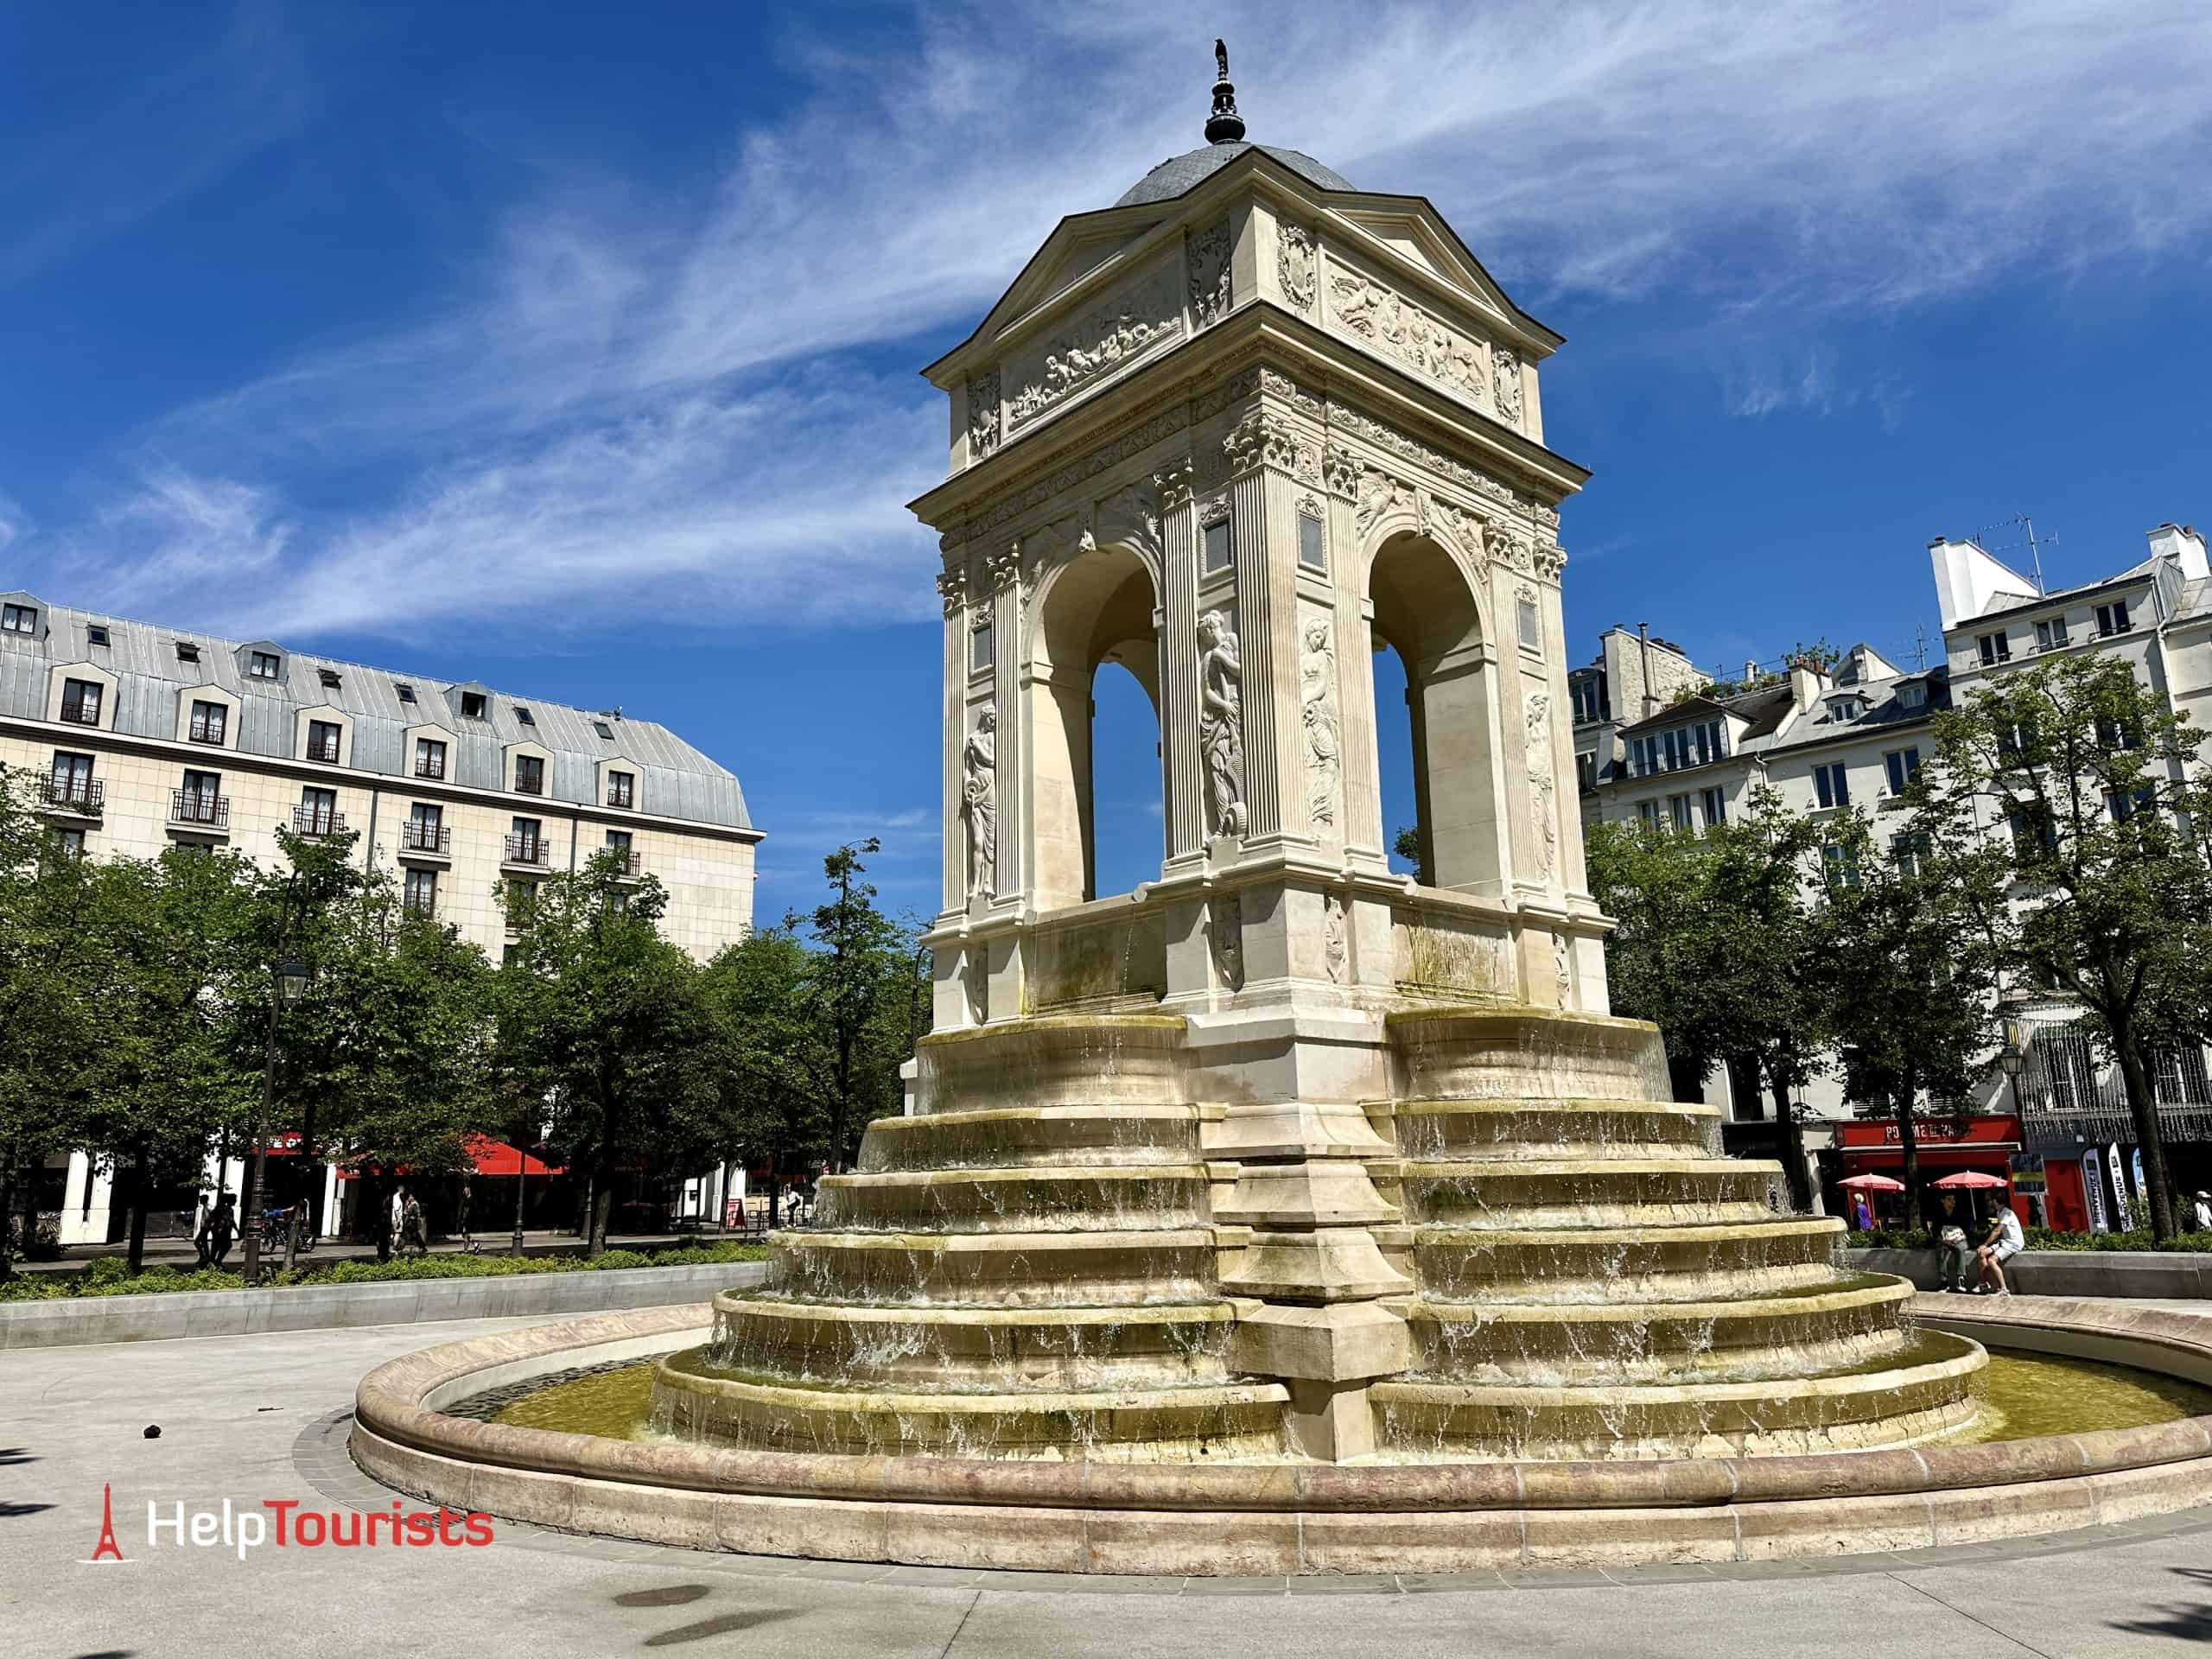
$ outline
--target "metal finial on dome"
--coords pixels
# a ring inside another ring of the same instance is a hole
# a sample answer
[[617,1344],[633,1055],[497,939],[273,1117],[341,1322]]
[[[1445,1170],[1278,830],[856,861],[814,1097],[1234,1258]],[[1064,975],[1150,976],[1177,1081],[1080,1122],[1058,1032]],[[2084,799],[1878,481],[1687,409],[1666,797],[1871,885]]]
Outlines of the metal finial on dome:
[[1245,124],[1235,108],[1234,86],[1229,79],[1227,48],[1224,41],[1217,38],[1215,48],[1218,76],[1212,90],[1212,110],[1205,129],[1205,137],[1211,143],[1232,143],[1244,139]]

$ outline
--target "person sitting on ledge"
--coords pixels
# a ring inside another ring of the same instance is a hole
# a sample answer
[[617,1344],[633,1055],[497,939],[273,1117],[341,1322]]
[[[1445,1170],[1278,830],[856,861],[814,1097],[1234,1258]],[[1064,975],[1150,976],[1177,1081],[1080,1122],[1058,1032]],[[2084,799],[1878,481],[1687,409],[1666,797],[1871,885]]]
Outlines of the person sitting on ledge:
[[1967,1288],[1964,1281],[1967,1261],[1972,1251],[1965,1228],[1949,1218],[1938,1232],[1941,1272],[1941,1290],[1948,1293],[1963,1293]]
[[1975,1293],[2004,1295],[2011,1294],[2003,1272],[2003,1264],[2024,1247],[2024,1237],[2017,1215],[2009,1205],[1999,1205],[1992,1218],[1988,1234],[1977,1253],[1981,1274]]

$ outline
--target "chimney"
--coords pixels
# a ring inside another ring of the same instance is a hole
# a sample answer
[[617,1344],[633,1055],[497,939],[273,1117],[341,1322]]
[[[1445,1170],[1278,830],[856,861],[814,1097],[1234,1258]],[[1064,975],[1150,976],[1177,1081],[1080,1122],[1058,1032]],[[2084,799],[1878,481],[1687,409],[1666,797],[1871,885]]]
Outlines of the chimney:
[[1801,713],[1809,711],[1829,684],[1828,677],[1813,666],[1808,659],[1801,658],[1791,661],[1789,670],[1791,693],[1796,708]]
[[2147,539],[2152,557],[2171,559],[2178,565],[2184,580],[2204,580],[2212,575],[2212,568],[2209,568],[2205,537],[2193,527],[2167,523],[2149,532]]
[[1755,661],[1748,659],[1744,663],[1743,676],[1744,683],[1747,686],[1756,682],[1758,677],[1758,664]]

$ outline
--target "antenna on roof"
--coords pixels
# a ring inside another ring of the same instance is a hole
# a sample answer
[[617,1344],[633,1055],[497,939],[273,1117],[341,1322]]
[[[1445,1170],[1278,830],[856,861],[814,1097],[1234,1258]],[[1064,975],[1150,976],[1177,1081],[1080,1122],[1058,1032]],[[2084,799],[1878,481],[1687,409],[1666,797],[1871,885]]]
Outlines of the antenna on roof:
[[[2030,551],[2035,587],[2038,596],[2048,593],[2040,561],[2040,546],[2045,543],[2056,545],[2059,538],[2056,536],[2044,537],[2039,542],[2031,517],[2023,512],[1997,524],[1986,527],[1976,533],[1975,539],[1987,552],[2010,550],[2024,546]],[[1990,531],[2016,528],[2023,531],[2023,539],[1999,547],[1990,544],[1986,539]]]

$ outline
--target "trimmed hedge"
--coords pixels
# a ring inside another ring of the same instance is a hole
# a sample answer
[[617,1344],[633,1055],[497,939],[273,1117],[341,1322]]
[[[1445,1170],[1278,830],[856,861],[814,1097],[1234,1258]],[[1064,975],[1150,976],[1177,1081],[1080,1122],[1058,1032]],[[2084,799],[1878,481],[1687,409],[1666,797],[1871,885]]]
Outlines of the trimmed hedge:
[[[2144,1252],[2157,1249],[2170,1252],[2212,1253],[2212,1233],[2199,1231],[2177,1233],[2161,1245],[2155,1245],[2147,1228],[2127,1232],[2084,1233],[2030,1228],[2024,1230],[2027,1249],[2047,1251]],[[1934,1241],[1929,1230],[1875,1229],[1845,1235],[1847,1247],[1916,1249],[1934,1249]]]
[[[343,1284],[693,1266],[763,1260],[766,1249],[759,1244],[723,1242],[680,1247],[649,1254],[626,1249],[608,1249],[594,1259],[575,1255],[519,1256],[447,1253],[385,1262],[352,1260],[314,1266],[287,1274],[279,1270],[264,1274],[264,1287]],[[243,1289],[242,1274],[210,1268],[189,1272],[159,1265],[131,1277],[124,1255],[96,1257],[80,1274],[42,1273],[21,1275],[0,1287],[0,1300],[38,1300],[73,1297]]]

